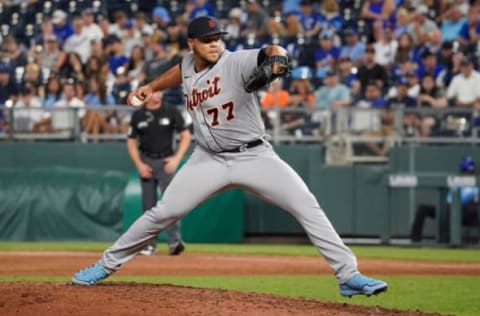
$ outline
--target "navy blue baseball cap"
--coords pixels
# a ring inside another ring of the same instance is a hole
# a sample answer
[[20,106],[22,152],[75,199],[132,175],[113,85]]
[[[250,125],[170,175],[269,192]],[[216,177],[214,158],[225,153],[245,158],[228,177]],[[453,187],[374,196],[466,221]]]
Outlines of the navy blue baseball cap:
[[10,67],[6,64],[0,64],[0,73],[10,73]]
[[187,35],[190,38],[199,38],[214,35],[222,35],[229,33],[221,30],[218,22],[215,18],[207,16],[202,16],[192,20],[188,26]]
[[402,76],[402,77],[397,78],[397,80],[395,82],[396,85],[403,85],[408,86],[409,82],[408,79]]
[[358,32],[355,28],[351,27],[346,28],[343,32],[344,35],[346,36],[357,35],[358,33]]

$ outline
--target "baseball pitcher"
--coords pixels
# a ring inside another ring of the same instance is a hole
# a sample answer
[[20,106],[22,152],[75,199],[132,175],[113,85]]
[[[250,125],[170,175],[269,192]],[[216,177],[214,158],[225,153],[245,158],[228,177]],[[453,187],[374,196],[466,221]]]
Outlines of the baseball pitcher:
[[350,296],[359,294],[370,295],[386,291],[388,286],[385,282],[366,277],[358,271],[356,257],[341,240],[315,198],[298,174],[277,155],[265,138],[265,132],[256,91],[277,78],[288,74],[289,68],[286,50],[280,46],[272,45],[263,48],[231,52],[223,48],[222,39],[223,32],[215,18],[205,16],[194,19],[188,26],[188,44],[191,50],[181,62],[151,82],[131,93],[128,98],[128,104],[138,104],[138,100],[144,101],[149,99],[154,91],[161,90],[182,84],[186,106],[193,119],[194,133],[197,146],[188,161],[173,179],[159,202],[136,221],[103,255],[99,261],[75,274],[72,280],[74,284],[91,285],[107,277],[136,255],[162,231],[178,220],[203,201],[226,188],[241,187],[254,193],[258,196],[281,207],[292,214],[304,228],[311,241],[326,259],[337,277],[341,295]]

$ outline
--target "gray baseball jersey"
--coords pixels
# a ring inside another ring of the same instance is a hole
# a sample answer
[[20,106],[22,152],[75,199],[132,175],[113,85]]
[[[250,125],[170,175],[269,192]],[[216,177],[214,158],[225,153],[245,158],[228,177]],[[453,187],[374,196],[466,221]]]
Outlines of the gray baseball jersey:
[[196,73],[194,67],[194,62],[192,54],[185,56],[181,64],[184,93],[187,108],[194,122],[194,133],[196,142],[204,148],[214,152],[235,148],[250,141],[263,137],[265,132],[264,124],[261,118],[258,98],[255,93],[248,93],[243,90],[243,83],[253,71],[257,64],[258,49],[252,50],[243,50],[235,52],[224,50],[216,63],[200,72]]
[[246,93],[243,88],[243,82],[256,66],[258,50],[232,52],[224,51],[216,64],[198,73],[194,72],[192,55],[187,55],[182,62],[182,72],[186,104],[193,118],[194,132],[198,145],[188,160],[171,181],[160,201],[142,216],[116,241],[114,245],[105,251],[101,260],[102,267],[110,271],[115,271],[124,263],[130,260],[150,242],[157,234],[182,217],[203,201],[226,188],[235,186],[247,189],[267,201],[274,203],[293,215],[303,227],[312,242],[324,256],[341,284],[347,282],[357,271],[356,257],[342,241],[334,229],[314,196],[297,173],[274,152],[271,145],[265,141],[247,149],[235,152],[221,152],[235,148],[263,137],[264,129],[260,114],[256,93]]

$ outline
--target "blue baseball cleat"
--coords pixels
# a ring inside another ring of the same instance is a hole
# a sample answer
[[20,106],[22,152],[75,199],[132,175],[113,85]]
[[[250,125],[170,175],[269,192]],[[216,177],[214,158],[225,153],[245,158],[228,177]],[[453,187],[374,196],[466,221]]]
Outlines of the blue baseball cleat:
[[354,295],[364,295],[369,296],[378,294],[387,290],[388,286],[386,282],[369,278],[359,273],[357,273],[349,280],[347,282],[340,285],[340,295],[350,297]]
[[98,262],[86,268],[79,271],[73,276],[72,281],[75,285],[89,286],[93,285],[97,282],[107,277],[111,274]]

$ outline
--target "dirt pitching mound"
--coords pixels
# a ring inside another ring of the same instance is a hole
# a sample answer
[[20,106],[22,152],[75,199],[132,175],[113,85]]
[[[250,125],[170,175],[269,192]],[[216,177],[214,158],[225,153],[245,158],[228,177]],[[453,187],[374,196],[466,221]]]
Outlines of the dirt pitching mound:
[[277,316],[288,315],[332,315],[341,316],[376,315],[381,316],[398,315],[440,315],[411,311],[402,311],[386,309],[381,307],[368,307],[350,304],[334,303],[306,299],[224,290],[204,289],[167,285],[155,285],[135,283],[104,282],[92,287],[84,287],[63,283],[27,282],[0,282],[0,314],[5,316],[16,315],[41,316],[48,315],[102,315],[106,316],[137,315],[247,315]]

